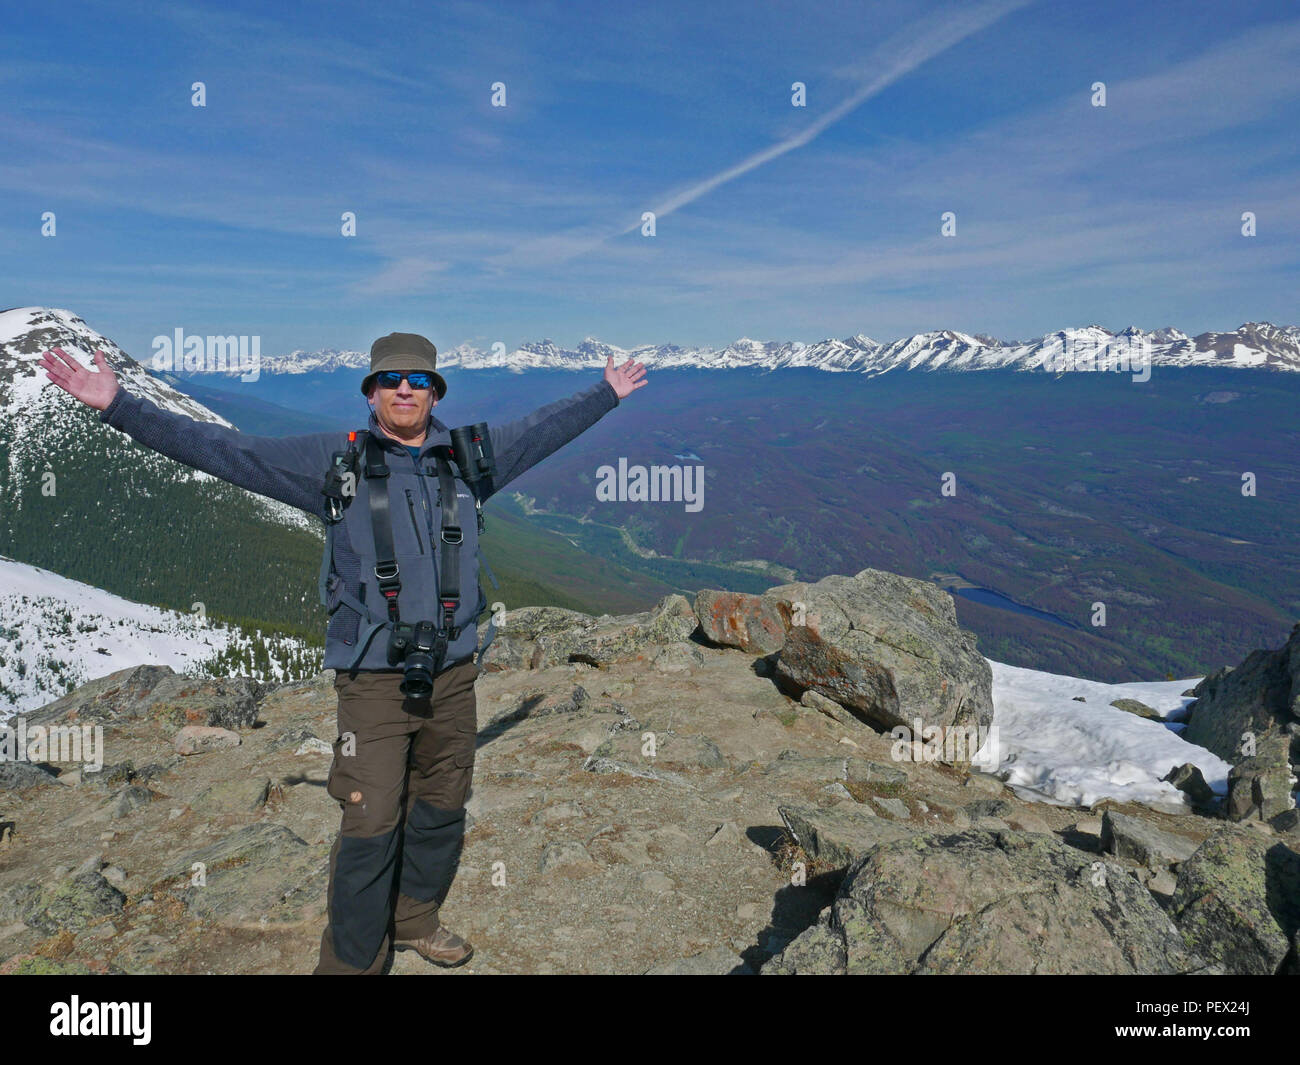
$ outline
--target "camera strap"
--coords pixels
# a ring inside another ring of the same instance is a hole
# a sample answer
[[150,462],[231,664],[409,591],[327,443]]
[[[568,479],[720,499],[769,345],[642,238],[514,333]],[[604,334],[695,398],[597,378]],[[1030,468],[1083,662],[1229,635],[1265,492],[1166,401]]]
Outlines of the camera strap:
[[[372,436],[368,434],[366,442],[366,459],[365,476],[372,482],[368,492],[376,561],[374,571],[379,590],[386,602],[389,620],[395,624],[399,621],[398,596],[401,587],[399,567],[395,558],[389,497],[389,471],[382,449]],[[373,482],[382,481],[382,485]]]

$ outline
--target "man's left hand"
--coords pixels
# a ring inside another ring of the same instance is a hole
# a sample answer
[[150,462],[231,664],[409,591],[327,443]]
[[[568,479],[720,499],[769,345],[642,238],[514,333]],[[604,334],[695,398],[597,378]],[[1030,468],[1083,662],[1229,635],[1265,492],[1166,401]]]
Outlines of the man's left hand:
[[612,355],[608,355],[603,379],[613,387],[620,401],[635,390],[645,385],[649,382],[644,379],[645,367],[631,358],[619,367],[614,366]]

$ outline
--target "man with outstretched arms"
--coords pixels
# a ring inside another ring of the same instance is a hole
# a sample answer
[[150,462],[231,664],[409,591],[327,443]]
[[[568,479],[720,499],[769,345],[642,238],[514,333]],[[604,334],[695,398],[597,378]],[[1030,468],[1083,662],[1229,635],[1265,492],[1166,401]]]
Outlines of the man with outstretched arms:
[[100,413],[100,420],[172,459],[322,518],[327,534],[320,578],[321,598],[330,610],[324,666],[337,672],[338,730],[327,788],[342,810],[341,828],[330,855],[327,917],[316,974],[382,973],[391,947],[414,950],[436,965],[459,965],[471,958],[473,947],[440,923],[439,912],[457,868],[475,756],[478,618],[488,603],[476,576],[482,502],[591,426],[646,382],[644,366],[630,359],[618,368],[609,356],[602,381],[504,425],[450,429],[431,414],[448,389],[436,366],[436,347],[421,335],[394,333],[375,341],[361,390],[372,408],[366,431],[278,437],[253,436],[166,410],[121,388],[101,351],[94,354],[95,373],[58,348],[41,359],[50,380]]

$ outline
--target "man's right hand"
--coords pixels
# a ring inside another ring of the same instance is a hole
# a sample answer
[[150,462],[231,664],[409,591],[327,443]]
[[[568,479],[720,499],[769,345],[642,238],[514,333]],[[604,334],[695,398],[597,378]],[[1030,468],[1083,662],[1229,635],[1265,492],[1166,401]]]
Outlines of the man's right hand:
[[96,350],[93,361],[98,373],[92,373],[60,348],[55,348],[42,354],[42,364],[50,380],[77,399],[94,409],[102,411],[110,405],[119,390],[118,382],[102,351]]

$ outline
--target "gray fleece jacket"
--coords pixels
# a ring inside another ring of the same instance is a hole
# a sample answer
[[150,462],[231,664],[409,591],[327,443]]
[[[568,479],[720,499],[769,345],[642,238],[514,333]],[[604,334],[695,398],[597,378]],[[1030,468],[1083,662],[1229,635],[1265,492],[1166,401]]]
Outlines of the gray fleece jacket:
[[[333,454],[346,448],[346,431],[282,437],[255,436],[169,411],[121,389],[99,418],[157,452],[258,494],[273,498],[325,520],[325,498],[320,491]],[[371,480],[363,476],[341,522],[334,528],[331,566],[328,541],[321,579],[331,617],[326,632],[325,669],[401,672],[387,661],[387,615],[373,570],[375,554],[368,495]],[[382,431],[372,412],[368,429],[387,454],[389,499],[395,551],[400,570],[399,604],[402,621],[438,620],[438,584],[442,562],[441,501],[433,447],[450,443],[450,429],[431,414],[428,434],[419,459]],[[572,396],[550,403],[522,418],[488,429],[498,471],[492,483],[495,493],[586,430],[620,402],[616,392],[604,379]],[[461,597],[454,619],[462,633],[448,647],[443,668],[472,657],[478,642],[477,619],[488,603],[478,580],[478,535],[472,496],[457,470],[456,484],[463,541],[460,548]]]

